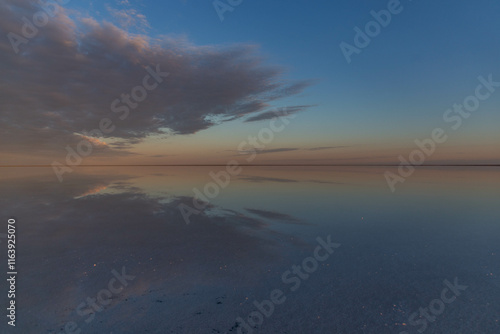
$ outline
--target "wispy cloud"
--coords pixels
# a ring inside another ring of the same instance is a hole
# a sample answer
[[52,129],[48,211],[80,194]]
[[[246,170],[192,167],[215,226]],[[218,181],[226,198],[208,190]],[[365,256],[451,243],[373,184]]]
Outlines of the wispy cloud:
[[306,150],[311,151],[315,151],[326,150],[333,149],[348,148],[352,146],[329,146],[327,147],[319,147],[309,148]]
[[[245,120],[245,122],[254,122],[258,121],[269,120],[277,117],[280,113],[284,113],[288,115],[292,115],[307,109],[315,105],[304,105],[302,106],[297,106],[281,108],[281,110],[277,110],[267,111],[255,116],[250,117]],[[304,82],[298,85],[292,92],[298,91],[299,87],[303,88],[307,87],[308,83]]]
[[262,149],[254,151],[246,152],[248,151],[239,151],[239,154],[254,154],[256,151],[259,155],[262,154],[277,153],[295,151],[300,150],[297,148],[277,148],[275,149]]
[[175,155],[152,155],[149,157],[157,158],[161,158],[168,157],[177,156]]
[[[347,148],[351,146],[331,146],[329,147],[325,147],[303,148],[286,148],[264,149],[260,149],[256,148],[251,150],[246,150],[236,151],[240,155],[246,155],[258,153],[259,155],[261,154],[278,153],[294,151],[316,151],[334,149]],[[228,151],[235,152],[231,150],[230,150]]]
[[128,30],[134,28],[138,31],[142,32],[146,32],[151,27],[145,15],[141,13],[137,10],[131,7],[129,1],[116,1],[122,7],[126,7],[120,9],[111,7],[110,5],[106,5],[106,9],[115,20],[115,21],[122,29]]

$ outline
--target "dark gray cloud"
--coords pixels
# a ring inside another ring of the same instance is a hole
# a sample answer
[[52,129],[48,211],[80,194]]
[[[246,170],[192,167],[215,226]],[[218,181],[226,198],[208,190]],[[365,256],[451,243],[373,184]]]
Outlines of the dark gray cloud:
[[[292,115],[307,109],[311,107],[313,107],[313,105],[304,105],[302,106],[297,106],[281,108],[276,110],[267,111],[255,116],[250,117],[245,120],[245,122],[253,122],[273,119],[280,115]],[[300,84],[300,87],[304,88],[308,85],[305,82]]]
[[307,149],[307,150],[312,151],[326,150],[330,149],[334,149],[347,148],[351,146],[329,146],[327,147],[316,147]]
[[295,151],[300,150],[297,148],[278,148],[274,149],[269,149],[257,150],[257,153],[260,154],[277,153],[284,152]]
[[152,155],[149,157],[157,158],[161,158],[168,157],[177,156],[175,155]]
[[303,148],[305,149],[299,148],[287,148],[265,149],[257,149],[247,150],[237,151],[239,156],[240,155],[249,155],[257,153],[259,154],[276,153],[295,151],[316,151],[333,149],[337,149],[351,147],[349,146],[330,146],[329,147],[325,147]]
[[[102,118],[110,118],[116,127],[113,132],[104,136],[116,142],[112,145],[98,145],[93,153],[126,155],[128,149],[148,136],[156,135],[192,134],[220,123],[261,112],[266,113],[271,101],[300,93],[310,83],[306,82],[285,82],[283,68],[267,65],[254,45],[241,44],[229,46],[197,46],[185,39],[166,36],[154,38],[138,34],[131,34],[107,22],[98,22],[91,18],[74,19],[60,6],[56,14],[25,43],[19,44],[19,54],[14,51],[8,38],[0,38],[0,96],[2,103],[0,118],[0,151],[5,152],[59,152],[67,145],[74,145],[81,140],[83,131],[98,128]],[[169,76],[154,90],[148,92],[148,96],[123,120],[118,117],[123,114],[111,112],[111,103],[125,94],[131,94],[132,88],[143,84],[147,66],[155,70],[157,64],[161,72],[168,72]],[[0,2],[0,35],[7,36],[10,32],[22,36],[23,17],[31,18],[41,9],[31,0],[7,0]],[[304,110],[304,106],[288,107],[293,112]]]

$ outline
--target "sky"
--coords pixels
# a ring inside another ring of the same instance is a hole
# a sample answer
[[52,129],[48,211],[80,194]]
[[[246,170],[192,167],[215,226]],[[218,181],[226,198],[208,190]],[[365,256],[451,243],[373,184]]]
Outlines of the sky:
[[[0,165],[44,164],[224,164],[233,159],[254,164],[396,164],[401,156],[407,160],[418,147],[415,142],[431,138],[434,129],[442,129],[447,139],[435,145],[424,161],[433,164],[500,164],[499,138],[500,70],[499,2],[495,1],[346,1],[304,1],[278,2],[260,1],[123,0],[113,1],[49,1],[44,13],[37,2],[26,0],[0,0],[0,102]],[[390,22],[386,19],[361,47],[355,40],[357,27],[366,35],[366,27],[375,19],[373,13],[390,13]],[[471,112],[446,112],[456,104],[473,101],[479,84],[484,86],[478,91],[487,95]],[[346,57],[341,47],[342,43],[358,50]]]

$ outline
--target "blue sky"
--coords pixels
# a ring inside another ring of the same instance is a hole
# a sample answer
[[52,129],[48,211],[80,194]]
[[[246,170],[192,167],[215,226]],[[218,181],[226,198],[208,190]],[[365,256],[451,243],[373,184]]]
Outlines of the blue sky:
[[[403,133],[430,129],[447,108],[469,94],[475,87],[476,77],[499,71],[500,48],[499,21],[493,13],[500,11],[500,4],[495,1],[466,2],[462,1],[401,1],[402,13],[393,16],[391,24],[380,33],[360,55],[354,55],[352,64],[348,65],[339,47],[341,41],[353,43],[355,25],[361,27],[373,19],[369,12],[386,9],[389,1],[321,1],[313,4],[309,1],[301,0],[284,3],[259,0],[244,1],[231,12],[224,12],[224,21],[220,22],[211,1],[130,1],[145,14],[152,27],[150,34],[184,34],[195,44],[222,44],[248,42],[258,44],[270,62],[288,67],[291,79],[318,79],[317,83],[300,98],[301,103],[319,105],[309,112],[316,116],[308,118],[316,125],[325,123],[326,127],[345,135],[352,133],[351,129],[344,131],[341,124],[352,125],[363,119],[360,130],[365,134],[383,135],[393,120],[395,134],[401,132],[398,128],[410,125]],[[500,120],[496,117],[487,119]]]
[[[129,1],[89,2],[73,1],[64,6],[72,19],[92,18],[100,23],[108,21],[131,34],[138,34],[154,38],[183,38],[193,45],[220,47],[241,44],[258,46],[258,54],[266,58],[265,63],[285,70],[282,80],[312,82],[301,93],[273,101],[271,107],[281,107],[298,105],[311,106],[298,114],[295,122],[275,139],[269,148],[328,146],[353,146],[361,149],[351,153],[361,158],[369,151],[407,150],[412,148],[413,139],[426,137],[435,127],[442,126],[443,113],[455,103],[460,103],[473,92],[478,83],[477,77],[491,74],[500,81],[500,36],[498,32],[500,24],[495,14],[499,12],[500,4],[495,1],[401,1],[402,12],[392,16],[391,23],[380,32],[360,54],[353,54],[351,64],[347,63],[339,46],[342,41],[353,44],[355,26],[362,28],[373,19],[369,12],[387,9],[389,1],[322,1],[313,3],[303,0],[288,2],[272,2],[257,0],[245,0],[232,11],[225,12],[222,23],[211,1],[172,0],[168,1]],[[466,125],[454,134],[446,146],[482,146],[498,144],[498,134],[500,93],[482,103],[479,111],[466,121]],[[239,119],[189,134],[165,140],[162,145],[203,142],[212,142],[214,153],[236,146],[245,136],[260,131],[261,123],[246,123]],[[116,14],[120,11],[130,17],[144,16],[128,26],[121,26]],[[147,139],[136,146],[153,143],[160,145],[156,137],[153,141]],[[329,158],[335,157],[335,152],[327,152]]]

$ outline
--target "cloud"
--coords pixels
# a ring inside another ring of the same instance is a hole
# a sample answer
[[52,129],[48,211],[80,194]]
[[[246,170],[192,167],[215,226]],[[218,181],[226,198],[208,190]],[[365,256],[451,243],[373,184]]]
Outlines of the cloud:
[[[291,115],[307,109],[308,108],[313,107],[313,105],[305,105],[303,106],[297,106],[281,108],[277,110],[270,111],[264,112],[258,115],[250,117],[245,120],[245,122],[254,122],[258,121],[269,120],[277,117],[284,114],[287,115]],[[301,83],[301,87],[304,88],[308,85],[305,81],[304,83]]]
[[259,150],[258,152],[259,154],[276,153],[284,152],[295,151],[300,150],[297,148],[279,148],[275,149],[269,149]]
[[310,151],[314,151],[325,150],[332,149],[347,148],[351,146],[329,146],[327,147],[317,147],[306,149]]
[[239,155],[243,155],[254,154],[256,151],[260,156],[260,154],[277,153],[293,151],[295,151],[300,150],[297,148],[279,148],[275,149],[258,149],[249,151],[241,150],[243,151],[238,151],[239,153]]
[[162,154],[160,155],[152,155],[149,157],[157,158],[161,158],[168,157],[177,156],[175,155],[170,155]]
[[134,28],[139,31],[144,32],[151,27],[145,15],[142,14],[138,11],[136,9],[130,8],[130,3],[127,1],[119,1],[118,4],[129,8],[117,9],[112,7],[108,5],[105,6],[107,10],[115,20],[122,29],[128,30]]
[[[94,153],[108,156],[130,154],[127,150],[149,136],[193,134],[221,123],[258,113],[270,108],[270,102],[301,92],[310,83],[304,82],[285,82],[283,68],[267,64],[254,45],[242,44],[223,46],[200,46],[192,44],[184,37],[163,36],[154,38],[141,34],[131,34],[108,22],[98,22],[92,18],[72,19],[63,7],[59,7],[57,14],[26,43],[19,45],[20,52],[16,54],[7,38],[0,39],[0,94],[2,98],[2,110],[0,118],[0,151],[29,154],[53,152],[64,155],[66,145],[75,146],[80,140],[84,130],[96,129],[103,118],[111,119],[116,129],[99,140],[107,144],[94,148]],[[154,69],[157,65],[160,70],[170,74],[155,90],[149,92],[147,98],[123,120],[118,117],[123,114],[111,112],[111,104],[142,83],[148,66]],[[5,36],[11,32],[22,36],[22,17],[30,18],[41,9],[30,0],[9,1],[0,2],[0,33]],[[302,110],[304,106],[292,107],[291,112]]]
[[250,150],[246,150],[236,151],[240,154],[237,155],[248,155],[257,153],[259,154],[277,153],[295,151],[316,151],[332,149],[346,148],[351,146],[332,146],[330,147],[325,147],[303,148],[305,149],[297,148],[287,148],[265,149],[257,149],[257,148]]

